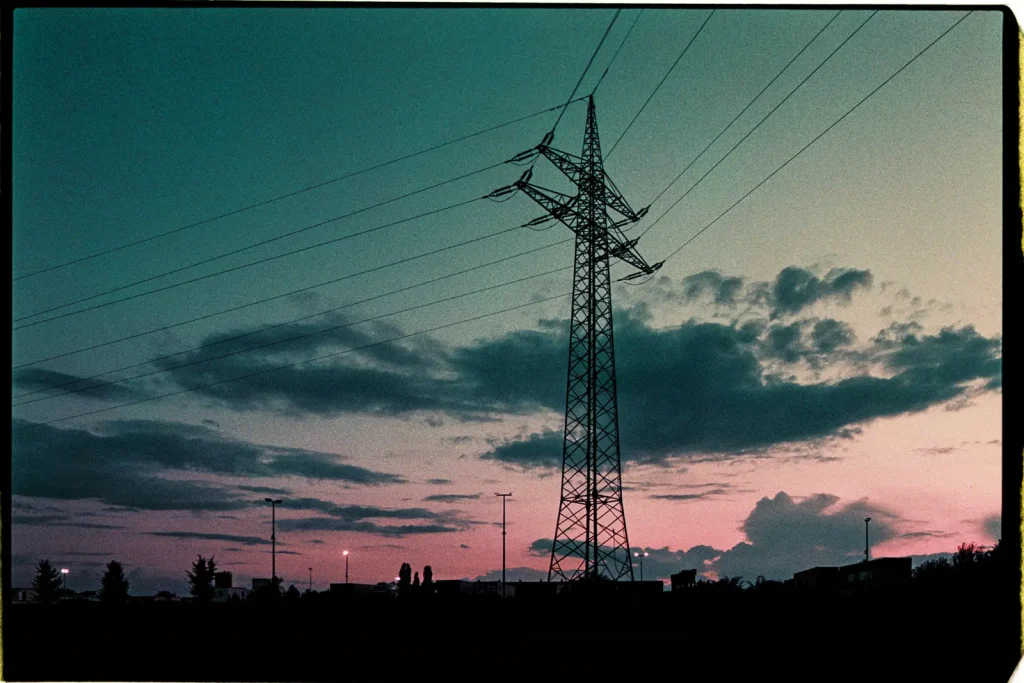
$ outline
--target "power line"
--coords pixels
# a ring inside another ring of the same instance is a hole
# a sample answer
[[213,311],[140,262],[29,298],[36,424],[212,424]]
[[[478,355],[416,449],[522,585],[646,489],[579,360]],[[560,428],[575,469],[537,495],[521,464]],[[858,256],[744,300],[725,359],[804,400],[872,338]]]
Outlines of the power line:
[[885,80],[840,117],[798,151],[785,162],[727,209],[666,257],[665,261],[669,260],[730,211],[768,181],[814,143],[822,137],[911,64],[970,15],[974,11],[969,11]]
[[265,369],[225,380],[192,387],[178,391],[145,398],[118,405],[40,422],[35,422],[12,428],[13,432],[110,411],[168,397],[186,393],[277,371],[385,344],[479,320],[503,313],[528,307],[569,296],[569,294],[560,294],[473,317],[415,332],[312,358],[306,360]]
[[804,46],[759,92],[718,134],[712,141],[705,146],[701,151],[649,204],[655,204],[671,186],[675,184],[696,161],[748,110],[767,90],[810,46],[835,20],[841,14],[841,10],[836,12],[832,17]]
[[595,49],[567,101],[560,112],[559,115],[551,129],[551,134],[553,134],[564,113],[565,109],[572,103],[576,92],[589,69],[593,61],[608,35],[612,27],[621,11],[621,9],[618,9],[612,19],[605,31],[600,41]]
[[[330,327],[320,330],[237,350],[158,370],[139,374],[131,377],[89,385],[57,394],[12,404],[13,407],[44,401],[98,388],[115,385],[141,378],[213,361],[334,331],[432,306],[438,305],[469,296],[523,282],[570,269],[572,265],[555,269],[463,293],[360,320]],[[183,351],[177,353],[145,361],[136,365],[118,369],[118,371],[153,363],[190,352]],[[265,331],[270,328],[264,328],[238,337],[250,336]],[[223,343],[228,340],[221,340],[204,346],[211,346]],[[83,378],[75,381],[85,381],[92,378]],[[327,312],[322,312],[315,315],[322,315]],[[273,326],[280,327],[286,323]]]
[[[638,239],[642,237],[656,225],[680,202],[691,192],[727,158],[741,144],[772,115],[823,66],[879,12],[876,10],[848,36],[792,90],[738,141],[734,144],[726,154],[722,157],[681,196],[674,202],[653,222],[639,235]],[[675,183],[682,175],[681,173],[670,185]]]
[[[217,342],[187,349],[179,353],[197,350],[272,329],[278,327],[389,296],[487,267],[546,249],[573,241],[573,237],[492,261],[370,297],[304,317],[290,320],[263,328],[254,332],[222,339]],[[14,370],[89,351],[214,317],[338,282],[371,271],[363,271],[324,282],[198,317],[83,348],[14,366]],[[12,398],[18,398],[62,387],[152,362],[147,361],[139,364],[121,367],[91,376],[16,395]],[[464,242],[445,248],[386,265],[393,265],[436,253],[468,243]],[[510,232],[518,227],[501,231],[469,241],[477,241]]]
[[702,31],[710,19],[717,10],[712,10],[701,25],[699,29],[690,40],[667,72],[643,105],[630,122],[622,133],[604,156],[604,160],[608,158],[639,116],[686,53],[692,44]]
[[[826,134],[835,126],[855,110],[868,99],[872,96],[915,61],[943,37],[951,31],[973,12],[968,12],[947,29],[913,57],[863,98],[849,110],[827,128],[819,134],[796,153],[792,156],[783,164],[757,185],[749,191],[742,197],[714,220],[703,228],[695,235],[682,245],[671,253],[665,260],[666,261],[674,256],[683,248],[693,241],[698,236],[710,227],[727,213],[744,200],[786,166],[804,151]],[[43,425],[75,418],[93,414],[131,405],[161,398],[191,391],[241,379],[255,375],[262,374],[284,368],[299,365],[332,356],[347,353],[365,348],[406,338],[417,335],[422,334],[471,321],[476,320],[527,306],[560,298],[566,295],[560,295],[558,296],[552,297],[534,302],[494,312],[468,319],[418,332],[405,335],[388,340],[386,340],[339,352],[334,353],[300,362],[283,366],[273,368],[235,378],[197,387],[193,387],[185,390],[155,397],[151,397],[134,402],[90,412],[49,421],[48,422],[34,423],[18,429],[26,428],[37,425]],[[542,248],[546,248],[561,243],[570,241],[572,240],[564,240],[561,242],[552,244]],[[531,277],[538,277],[542,275],[550,274],[558,271],[549,271],[548,273],[544,273]],[[425,304],[414,308],[420,308],[427,305],[434,305],[432,304]],[[505,285],[498,285],[490,288],[502,286],[512,283],[505,283]],[[289,340],[283,340],[275,343],[283,343],[283,341],[291,341]],[[461,296],[466,296],[475,292],[471,292]],[[128,381],[128,379],[136,379],[134,378],[130,378],[121,381]],[[516,258],[514,256],[506,258]],[[526,280],[531,278],[522,278]],[[209,361],[214,359],[205,359]],[[75,380],[79,382],[84,380]],[[433,302],[437,304],[441,302]],[[248,335],[240,335],[244,337]],[[96,388],[94,387],[86,387],[89,388]],[[241,351],[235,353],[241,353]]]
[[[335,178],[312,185],[272,198],[178,228],[76,259],[12,278],[12,281],[16,281],[116,252],[121,250],[235,215],[350,178],[442,148],[531,118],[563,108],[574,102],[558,105],[530,114],[457,138]],[[586,98],[580,98],[576,102]]]
[[[19,326],[12,329],[18,330],[28,327],[71,316],[159,292],[168,290],[231,272],[237,271],[274,260],[317,248],[347,239],[355,235],[349,235],[319,243],[259,260],[246,264],[189,279],[181,282],[88,307]],[[481,200],[481,196],[390,223],[377,226],[360,234],[407,222],[460,207]]]
[[[13,319],[12,322],[17,322],[84,302],[166,276],[233,255],[301,233],[346,218],[458,181],[503,165],[504,161],[428,186],[413,191],[343,215],[334,217],[296,230],[209,258],[156,275],[47,309]],[[389,225],[351,234],[331,241],[335,242],[352,238],[390,226]],[[221,273],[215,273],[210,275],[176,284],[173,287],[216,275]],[[277,257],[271,257],[267,259],[259,260],[245,266],[258,264]],[[104,306],[128,299],[121,299],[101,305]],[[150,291],[132,296],[143,296]],[[46,320],[56,319],[63,316],[57,316]],[[87,308],[73,313],[93,309]],[[219,272],[230,272],[231,269]],[[151,291],[163,291],[159,289]]]
[[615,53],[591,92],[591,95],[595,94],[598,88],[614,63],[619,53],[631,34],[637,22],[644,11],[642,8],[639,13],[638,13]]

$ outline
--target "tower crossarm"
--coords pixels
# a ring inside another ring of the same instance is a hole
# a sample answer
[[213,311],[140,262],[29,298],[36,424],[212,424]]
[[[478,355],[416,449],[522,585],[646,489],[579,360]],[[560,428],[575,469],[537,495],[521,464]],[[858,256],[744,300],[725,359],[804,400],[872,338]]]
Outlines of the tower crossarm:
[[[585,230],[589,233],[590,225],[588,219],[577,208],[579,195],[571,196],[530,183],[528,173],[513,185],[525,194],[547,211],[550,216],[558,220],[578,234]],[[600,228],[608,233],[608,254],[634,266],[643,274],[652,274],[661,264],[649,265],[636,249],[637,239],[626,240],[621,230],[622,226],[634,223],[636,219],[626,218]]]
[[[577,156],[554,148],[542,143],[529,152],[524,152],[523,155],[538,153],[546,158],[574,184],[581,188],[592,186],[595,182],[583,159]],[[600,177],[597,181],[604,186],[604,192],[598,194],[595,198],[606,206],[633,222],[640,220],[647,212],[647,208],[636,211],[630,206],[609,176],[602,169],[598,169]]]

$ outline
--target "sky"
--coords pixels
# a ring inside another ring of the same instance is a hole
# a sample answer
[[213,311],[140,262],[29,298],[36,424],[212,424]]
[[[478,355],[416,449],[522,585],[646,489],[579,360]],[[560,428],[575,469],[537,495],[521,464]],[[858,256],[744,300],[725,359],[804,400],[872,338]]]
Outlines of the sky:
[[[505,161],[540,143],[583,73],[576,98],[593,93],[606,170],[633,208],[652,207],[630,234],[648,263],[666,261],[655,277],[615,283],[613,295],[625,510],[630,544],[646,551],[644,579],[696,567],[705,577],[784,578],[811,566],[853,563],[864,555],[864,517],[870,516],[872,556],[932,557],[967,541],[991,546],[1000,536],[1001,370],[1001,14],[903,10],[623,9],[585,72],[616,11],[609,8],[209,8],[18,9],[14,14],[12,143],[13,403],[12,415],[13,568],[15,585],[27,584],[42,557],[70,568],[69,587],[95,590],[106,561],[123,561],[134,592],[183,591],[191,558],[210,555],[242,585],[270,574],[270,496],[284,500],[277,510],[277,574],[300,587],[343,581],[346,549],[353,582],[391,581],[404,561],[441,579],[501,576],[501,492],[508,492],[507,554],[510,580],[546,578],[558,503],[573,235],[563,224],[516,229],[544,211],[520,193],[493,202],[484,196],[515,181],[525,168]],[[574,102],[559,119],[552,146],[579,155],[587,109]],[[532,182],[572,194],[572,184],[541,160]],[[954,24],[950,31],[858,106],[863,99]],[[631,274],[628,264],[612,263],[614,278]]]

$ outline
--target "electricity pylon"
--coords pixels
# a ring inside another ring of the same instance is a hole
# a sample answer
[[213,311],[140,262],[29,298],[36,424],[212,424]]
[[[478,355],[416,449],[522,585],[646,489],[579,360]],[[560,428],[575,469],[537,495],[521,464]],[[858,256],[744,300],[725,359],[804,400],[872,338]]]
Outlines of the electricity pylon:
[[[530,183],[532,167],[515,183],[491,193],[492,198],[520,190],[546,210],[547,214],[525,224],[532,227],[556,218],[576,234],[570,328],[561,495],[548,579],[567,581],[583,579],[634,579],[622,499],[611,294],[610,260],[613,256],[639,269],[624,280],[655,272],[662,264],[648,265],[635,248],[637,240],[627,240],[620,228],[638,222],[648,210],[634,211],[604,171],[594,102],[591,94],[581,157],[549,147],[554,133],[547,133],[540,145],[511,159],[514,163],[544,156],[578,188],[574,197]],[[622,217],[613,221],[610,211]]]

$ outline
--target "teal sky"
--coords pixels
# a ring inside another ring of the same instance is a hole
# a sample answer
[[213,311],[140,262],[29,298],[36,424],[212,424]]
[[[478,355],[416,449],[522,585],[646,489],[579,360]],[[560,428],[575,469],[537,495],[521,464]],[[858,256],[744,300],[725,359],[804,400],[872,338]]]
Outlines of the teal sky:
[[[216,8],[194,9],[21,9],[14,13],[12,149],[13,263],[15,277],[158,234],[365,168],[565,102],[615,9]],[[872,286],[818,314],[846,320],[863,346],[891,322],[920,322],[922,336],[971,326],[984,340],[997,340],[1001,330],[1001,14],[978,11],[664,266],[665,283],[615,289],[617,313],[649,307],[649,330],[669,330],[693,318],[729,325],[741,312],[716,317],[715,304],[665,295],[702,270],[770,284],[787,266],[807,269],[823,279],[832,267],[871,271]],[[821,493],[893,510],[890,552],[922,555],[951,549],[961,540],[983,540],[983,521],[999,515],[998,449],[999,394],[964,385],[972,406],[949,412],[959,394],[902,412],[848,417],[861,436],[812,447],[843,462],[735,459],[702,465],[692,452],[664,451],[670,465],[634,465],[627,482],[662,476],[683,488],[742,471],[742,481],[720,500],[626,498],[631,538],[667,552],[756,541],[740,527],[760,502],[784,491],[800,504]],[[346,456],[353,465],[399,475],[411,484],[346,489],[316,477],[253,482],[290,491],[289,496],[398,509],[426,507],[426,495],[483,493],[460,508],[469,519],[494,521],[491,487],[518,490],[516,565],[545,568],[529,544],[550,536],[557,504],[557,478],[548,470],[508,469],[486,455],[510,439],[560,428],[558,408],[511,410],[491,423],[455,420],[438,403],[438,414],[386,415],[362,411],[242,410],[189,393],[49,426],[83,430],[109,420],[214,421],[223,438]],[[552,112],[384,168],[131,248],[13,282],[15,319],[305,227],[500,162],[538,143],[557,115]],[[607,160],[605,167],[634,208],[646,207],[837,11],[719,9]],[[12,335],[14,366],[204,315],[508,228],[542,214],[520,194],[504,204],[484,201],[181,287],[18,330]],[[881,11],[642,239],[639,249],[651,263],[664,259],[959,19],[961,12]],[[84,377],[201,344],[208,336],[277,323],[569,238],[568,228],[521,230],[316,290],[316,298],[288,298],[33,367]],[[217,544],[157,547],[148,532],[202,530],[241,537],[263,535],[263,509],[236,510],[228,520],[185,508],[113,513],[122,529],[73,530],[60,523],[15,525],[15,555],[66,555],[92,548],[140,557],[141,576],[177,575],[174,553],[223,552]],[[708,15],[708,10],[645,10],[595,95],[602,145],[610,149]],[[382,207],[80,305],[84,307],[246,263],[484,195],[517,179],[523,168],[505,165]],[[443,542],[447,575],[478,576],[495,568],[493,535],[485,525],[469,525],[462,534],[420,534],[397,541],[370,533],[328,532],[302,550],[326,572],[337,570],[337,543],[380,547],[362,580],[382,579],[404,560],[421,566]],[[693,184],[874,11],[860,8],[843,13],[651,209],[644,228]],[[345,311],[357,320],[569,265],[572,245],[563,245]],[[402,332],[413,332],[570,290],[565,271],[389,319]],[[438,349],[480,348],[518,330],[538,330],[541,317],[564,323],[569,302],[564,299],[432,334]],[[13,409],[14,419],[38,422],[113,406],[120,401],[80,394]],[[579,94],[589,94],[640,10],[625,8],[584,79]],[[804,385],[872,374],[850,356],[818,377],[809,365],[779,370]],[[552,145],[579,155],[585,108],[574,103],[560,122]],[[99,512],[99,496],[23,497],[27,504]],[[220,486],[230,481],[186,466],[159,476]],[[238,551],[240,575],[259,576],[262,556]],[[903,499],[878,482],[896,471],[910,489]],[[972,482],[952,511],[939,506],[966,477]],[[955,447],[958,454],[900,455],[881,451]],[[138,391],[168,392],[182,387],[164,375]],[[533,180],[558,187],[553,167],[539,163]],[[804,438],[760,446],[774,452],[811,443]],[[931,536],[904,525],[899,520],[924,520]],[[427,479],[450,479],[442,492]]]

